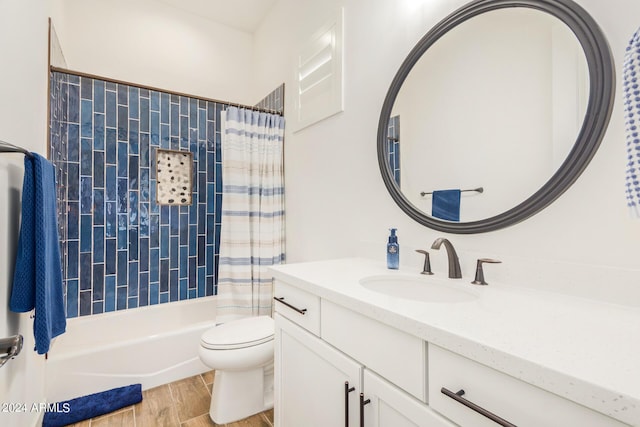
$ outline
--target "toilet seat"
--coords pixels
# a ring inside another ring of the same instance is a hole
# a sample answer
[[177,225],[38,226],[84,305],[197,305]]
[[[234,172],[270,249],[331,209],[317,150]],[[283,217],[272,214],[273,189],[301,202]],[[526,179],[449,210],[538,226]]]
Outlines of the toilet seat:
[[212,350],[228,350],[245,348],[259,345],[274,340],[274,323],[272,318],[268,316],[259,316],[237,320],[214,327],[205,332],[201,337],[201,343],[202,347]]

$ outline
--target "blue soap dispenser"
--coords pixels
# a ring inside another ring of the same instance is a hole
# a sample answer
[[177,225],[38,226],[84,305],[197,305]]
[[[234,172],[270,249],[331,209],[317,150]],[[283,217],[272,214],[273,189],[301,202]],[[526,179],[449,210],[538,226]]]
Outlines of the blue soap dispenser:
[[396,229],[392,227],[390,235],[388,239],[387,250],[387,267],[390,269],[399,269],[399,247],[396,234]]

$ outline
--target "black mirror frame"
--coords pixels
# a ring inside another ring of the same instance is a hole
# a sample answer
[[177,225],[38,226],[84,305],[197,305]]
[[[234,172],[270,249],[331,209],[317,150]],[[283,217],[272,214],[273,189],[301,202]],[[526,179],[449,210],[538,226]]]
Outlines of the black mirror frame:
[[[431,29],[415,46],[404,61],[395,76],[385,98],[379,120],[377,140],[378,161],[383,180],[393,199],[406,214],[421,224],[439,231],[458,234],[467,234],[487,232],[507,227],[522,221],[541,211],[566,191],[582,173],[595,154],[604,136],[612,112],[615,93],[615,69],[610,48],[600,27],[584,9],[570,0],[475,0],[452,13]],[[395,182],[387,160],[386,150],[388,126],[392,108],[402,84],[413,67],[427,49],[451,29],[473,17],[490,11],[510,7],[527,7],[549,13],[564,22],[575,34],[584,51],[589,72],[589,97],[584,121],[575,143],[567,157],[555,174],[535,193],[517,206],[493,217],[471,222],[452,223],[431,217],[418,209],[406,199]]]

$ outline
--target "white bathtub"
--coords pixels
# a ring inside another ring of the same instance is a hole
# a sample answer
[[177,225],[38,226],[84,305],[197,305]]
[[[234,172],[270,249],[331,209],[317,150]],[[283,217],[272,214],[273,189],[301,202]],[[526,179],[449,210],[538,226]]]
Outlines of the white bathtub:
[[216,297],[206,297],[193,300],[163,304],[72,319],[67,320],[67,332],[60,336],[52,343],[45,369],[46,380],[45,384],[47,401],[55,402],[140,382],[143,390],[210,370],[199,360],[198,353],[200,335],[215,324],[216,315]]

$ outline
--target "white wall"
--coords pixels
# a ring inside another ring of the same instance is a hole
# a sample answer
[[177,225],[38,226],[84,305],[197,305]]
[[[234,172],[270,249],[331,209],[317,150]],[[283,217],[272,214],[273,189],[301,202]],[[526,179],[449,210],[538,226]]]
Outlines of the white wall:
[[181,93],[239,103],[252,103],[259,99],[252,97],[250,78],[253,40],[251,34],[226,27],[156,0],[56,0],[56,14],[54,24],[60,40],[69,69]]
[[[0,54],[3,64],[0,74],[0,139],[22,146],[30,150],[46,154],[47,111],[47,52],[49,0],[1,0],[0,5]],[[24,349],[20,355],[0,369],[0,402],[26,404],[28,413],[0,413],[0,425],[15,427],[35,425],[40,413],[30,412],[31,404],[44,402],[44,357],[34,353],[33,323],[28,314],[16,314],[8,311],[8,302],[14,262],[20,211],[20,191],[22,183],[23,167],[22,155],[4,153],[0,159],[0,248],[0,338],[20,333],[25,337]]]
[[[398,1],[374,0],[315,1],[280,0],[255,36],[256,85],[259,94],[283,80],[292,88],[292,62],[296,52],[296,42],[315,30],[339,4],[345,6],[345,112],[296,133],[286,133],[287,249],[289,262],[368,254],[383,260],[388,227],[398,227],[402,262],[418,269],[422,263],[412,254],[414,248],[428,248],[433,240],[443,234],[424,227],[410,219],[394,204],[381,179],[376,159],[376,133],[380,110],[388,87],[404,57],[428,28],[466,1],[462,0],[402,0]],[[580,178],[560,199],[532,218],[503,230],[475,235],[447,235],[459,251],[465,280],[472,280],[476,256],[489,256],[502,259],[505,263],[487,268],[487,280],[507,280],[512,283],[540,286],[615,300],[640,299],[640,286],[637,279],[640,274],[640,222],[629,219],[625,204],[624,189],[625,146],[621,85],[618,81],[614,111],[605,139],[590,165]],[[600,0],[577,0],[600,24],[611,45],[619,76],[626,43],[640,23],[640,3],[633,0],[618,0],[615,9]],[[437,274],[446,274],[446,256],[435,252],[431,260]],[[291,96],[287,96],[286,109],[292,109]]]

